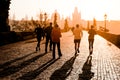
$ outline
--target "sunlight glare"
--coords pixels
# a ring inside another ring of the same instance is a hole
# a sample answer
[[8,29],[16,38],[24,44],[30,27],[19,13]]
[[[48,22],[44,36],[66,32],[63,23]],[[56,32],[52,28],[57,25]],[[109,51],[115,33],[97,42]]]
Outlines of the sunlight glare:
[[50,16],[56,9],[58,13],[62,16],[67,17],[71,17],[73,12],[74,12],[74,8],[77,7],[79,12],[81,13],[81,18],[87,20],[93,20],[91,19],[96,18],[98,20],[104,20],[104,14],[107,14],[108,15],[108,19],[118,20],[119,19],[120,21],[120,13],[119,9],[120,5],[119,6],[120,0],[68,0],[70,1],[64,0],[13,0],[11,1],[10,10],[10,15],[12,16],[14,14],[16,15],[16,19],[20,19],[23,18],[27,15],[29,17],[35,17],[36,19],[36,15],[37,15],[41,12],[39,11],[47,12],[49,15]]

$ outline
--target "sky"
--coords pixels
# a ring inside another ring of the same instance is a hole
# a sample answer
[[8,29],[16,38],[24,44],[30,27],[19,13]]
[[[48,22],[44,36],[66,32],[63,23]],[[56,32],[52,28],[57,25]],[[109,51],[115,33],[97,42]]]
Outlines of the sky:
[[44,12],[48,13],[48,17],[52,15],[50,14],[53,13],[56,9],[58,13],[62,16],[67,17],[71,17],[73,12],[74,12],[75,7],[77,7],[79,12],[81,13],[81,18],[85,20],[93,20],[94,17],[97,20],[104,20],[104,14],[107,14],[107,19],[110,20],[120,20],[120,0],[11,0],[10,8],[9,13],[9,14],[12,19],[13,15],[15,15],[15,19],[20,20],[26,16],[28,16],[28,19],[31,19],[32,16],[34,19],[37,19],[40,12],[41,12],[45,13]]

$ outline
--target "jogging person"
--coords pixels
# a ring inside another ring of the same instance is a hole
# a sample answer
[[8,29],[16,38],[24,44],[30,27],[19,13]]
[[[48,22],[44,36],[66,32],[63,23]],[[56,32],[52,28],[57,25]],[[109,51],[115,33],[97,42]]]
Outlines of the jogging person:
[[80,44],[81,38],[83,35],[82,28],[78,25],[80,24],[76,24],[76,26],[73,31],[74,38],[75,50],[75,54],[76,56],[77,52],[79,53],[80,52],[79,47],[80,49]]
[[94,37],[94,36],[96,33],[95,29],[94,31],[94,27],[95,26],[91,25],[91,28],[88,32],[89,36],[88,37],[89,46],[89,50],[90,56],[92,54],[93,50]]

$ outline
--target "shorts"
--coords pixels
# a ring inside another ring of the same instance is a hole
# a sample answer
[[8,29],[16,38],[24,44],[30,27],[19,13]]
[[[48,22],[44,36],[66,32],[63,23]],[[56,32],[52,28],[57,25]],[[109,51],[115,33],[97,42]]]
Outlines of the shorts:
[[74,43],[80,43],[81,39],[74,39]]

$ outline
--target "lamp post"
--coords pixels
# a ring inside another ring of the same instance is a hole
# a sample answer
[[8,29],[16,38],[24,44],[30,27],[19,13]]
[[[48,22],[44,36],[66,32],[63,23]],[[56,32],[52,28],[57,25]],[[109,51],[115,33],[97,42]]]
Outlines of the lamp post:
[[45,26],[46,26],[47,14],[45,11],[44,16],[44,22]]
[[106,14],[104,15],[105,23],[104,21],[105,25],[105,33],[106,31],[106,21],[107,15]]

